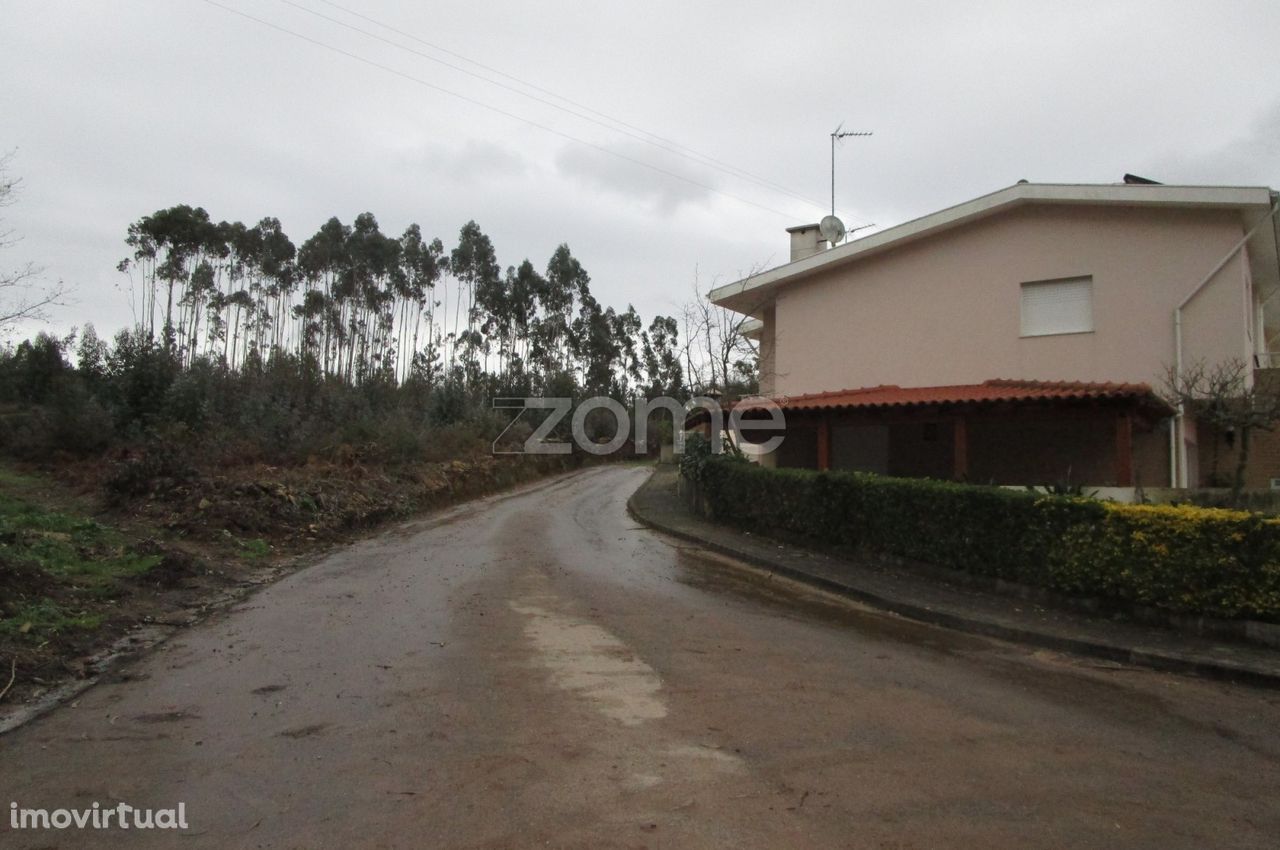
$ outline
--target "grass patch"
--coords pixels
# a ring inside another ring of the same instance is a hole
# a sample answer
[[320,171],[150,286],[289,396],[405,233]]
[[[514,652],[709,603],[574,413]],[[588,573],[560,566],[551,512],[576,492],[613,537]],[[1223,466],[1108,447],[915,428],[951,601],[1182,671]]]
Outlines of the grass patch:
[[73,630],[92,630],[98,628],[104,620],[104,615],[85,611],[74,612],[49,599],[42,599],[38,601],[17,607],[12,616],[0,618],[0,636],[14,638],[31,637],[36,640],[45,635]]
[[144,555],[130,551],[125,537],[119,532],[88,518],[46,509],[2,491],[6,481],[0,479],[0,556],[31,565],[50,575],[95,581],[134,576],[147,572],[162,560],[159,555]]
[[40,487],[43,482],[36,477],[20,473],[8,467],[0,466],[0,487],[8,489],[20,488],[26,490],[34,489]]
[[162,555],[136,551],[122,532],[84,516],[38,504],[38,494],[48,487],[47,483],[0,466],[0,637],[28,644],[38,644],[56,635],[97,629],[104,622],[104,614],[90,610],[122,593],[122,581],[146,574],[162,562]]
[[270,554],[271,548],[267,541],[261,538],[255,538],[247,540],[240,541],[245,557],[252,559],[256,559],[265,557]]

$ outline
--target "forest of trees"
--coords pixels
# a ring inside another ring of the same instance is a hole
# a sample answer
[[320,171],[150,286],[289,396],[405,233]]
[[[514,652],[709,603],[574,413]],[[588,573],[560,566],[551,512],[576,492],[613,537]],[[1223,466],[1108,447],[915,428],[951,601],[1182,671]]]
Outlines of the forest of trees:
[[433,384],[449,379],[474,387],[487,378],[508,389],[542,390],[552,376],[569,376],[582,391],[625,397],[635,393],[681,395],[686,391],[684,361],[679,348],[679,323],[672,317],[656,316],[646,329],[632,306],[621,312],[601,305],[591,293],[589,275],[565,245],[558,246],[542,273],[528,260],[502,271],[491,242],[474,221],[463,226],[451,251],[437,238],[428,240],[414,223],[399,236],[384,234],[372,213],[362,213],[348,226],[333,217],[298,247],[283,231],[277,218],[265,218],[253,226],[213,221],[203,209],[183,205],[160,211],[129,225],[127,241],[133,253],[119,267],[132,276],[137,332],[161,344],[187,367],[204,357],[231,368],[286,355],[323,375],[354,383],[379,380]]
[[655,316],[646,324],[631,305],[621,311],[602,305],[592,293],[590,276],[566,245],[559,245],[542,268],[527,259],[503,270],[491,241],[474,221],[463,225],[451,249],[412,223],[398,236],[385,234],[372,213],[359,214],[349,226],[332,217],[298,246],[273,217],[252,225],[214,221],[203,208],[179,205],[143,217],[127,227],[128,257],[118,265],[127,278],[134,323],[107,342],[90,326],[61,338],[45,334],[0,351],[0,400],[15,406],[2,440],[15,454],[95,453],[116,445],[193,446],[205,455],[220,448],[274,462],[290,462],[341,444],[366,444],[403,458],[439,445],[448,428],[478,439],[495,437],[499,421],[491,407],[494,397],[607,395],[625,403],[635,396],[684,398],[713,390],[735,395],[755,390],[755,356],[736,319],[698,296],[676,316]]

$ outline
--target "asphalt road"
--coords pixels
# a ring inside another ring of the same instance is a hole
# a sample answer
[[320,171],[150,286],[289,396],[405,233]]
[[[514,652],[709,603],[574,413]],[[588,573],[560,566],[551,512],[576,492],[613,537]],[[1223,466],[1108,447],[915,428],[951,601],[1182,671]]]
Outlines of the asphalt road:
[[1280,694],[1083,661],[910,623],[791,585],[641,529],[625,514],[625,500],[649,472],[643,468],[597,468],[420,521],[334,554],[165,645],[76,702],[0,739],[0,804],[47,808],[186,805],[187,831],[13,831],[1,813],[0,847],[762,847],[1275,847],[1280,839]]

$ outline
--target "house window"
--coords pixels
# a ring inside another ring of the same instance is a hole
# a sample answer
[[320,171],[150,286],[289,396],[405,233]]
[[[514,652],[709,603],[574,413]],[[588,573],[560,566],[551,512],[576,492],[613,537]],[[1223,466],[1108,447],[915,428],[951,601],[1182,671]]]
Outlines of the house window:
[[1094,328],[1092,304],[1092,277],[1081,277],[1047,281],[1028,282],[1021,285],[1021,336],[1035,336],[1092,332]]

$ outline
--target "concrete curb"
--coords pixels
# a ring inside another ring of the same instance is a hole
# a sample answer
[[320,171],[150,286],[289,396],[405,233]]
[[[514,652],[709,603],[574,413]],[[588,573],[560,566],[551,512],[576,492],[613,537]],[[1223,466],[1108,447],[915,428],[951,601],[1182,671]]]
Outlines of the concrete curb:
[[1069,653],[1169,672],[1280,690],[1280,673],[1197,656],[1155,651],[1080,638],[1071,638],[922,606],[903,599],[890,597],[809,573],[761,556],[755,552],[699,537],[646,514],[638,507],[637,495],[650,484],[647,480],[627,501],[627,511],[634,519],[649,528],[759,568],[912,620],[968,633]]

